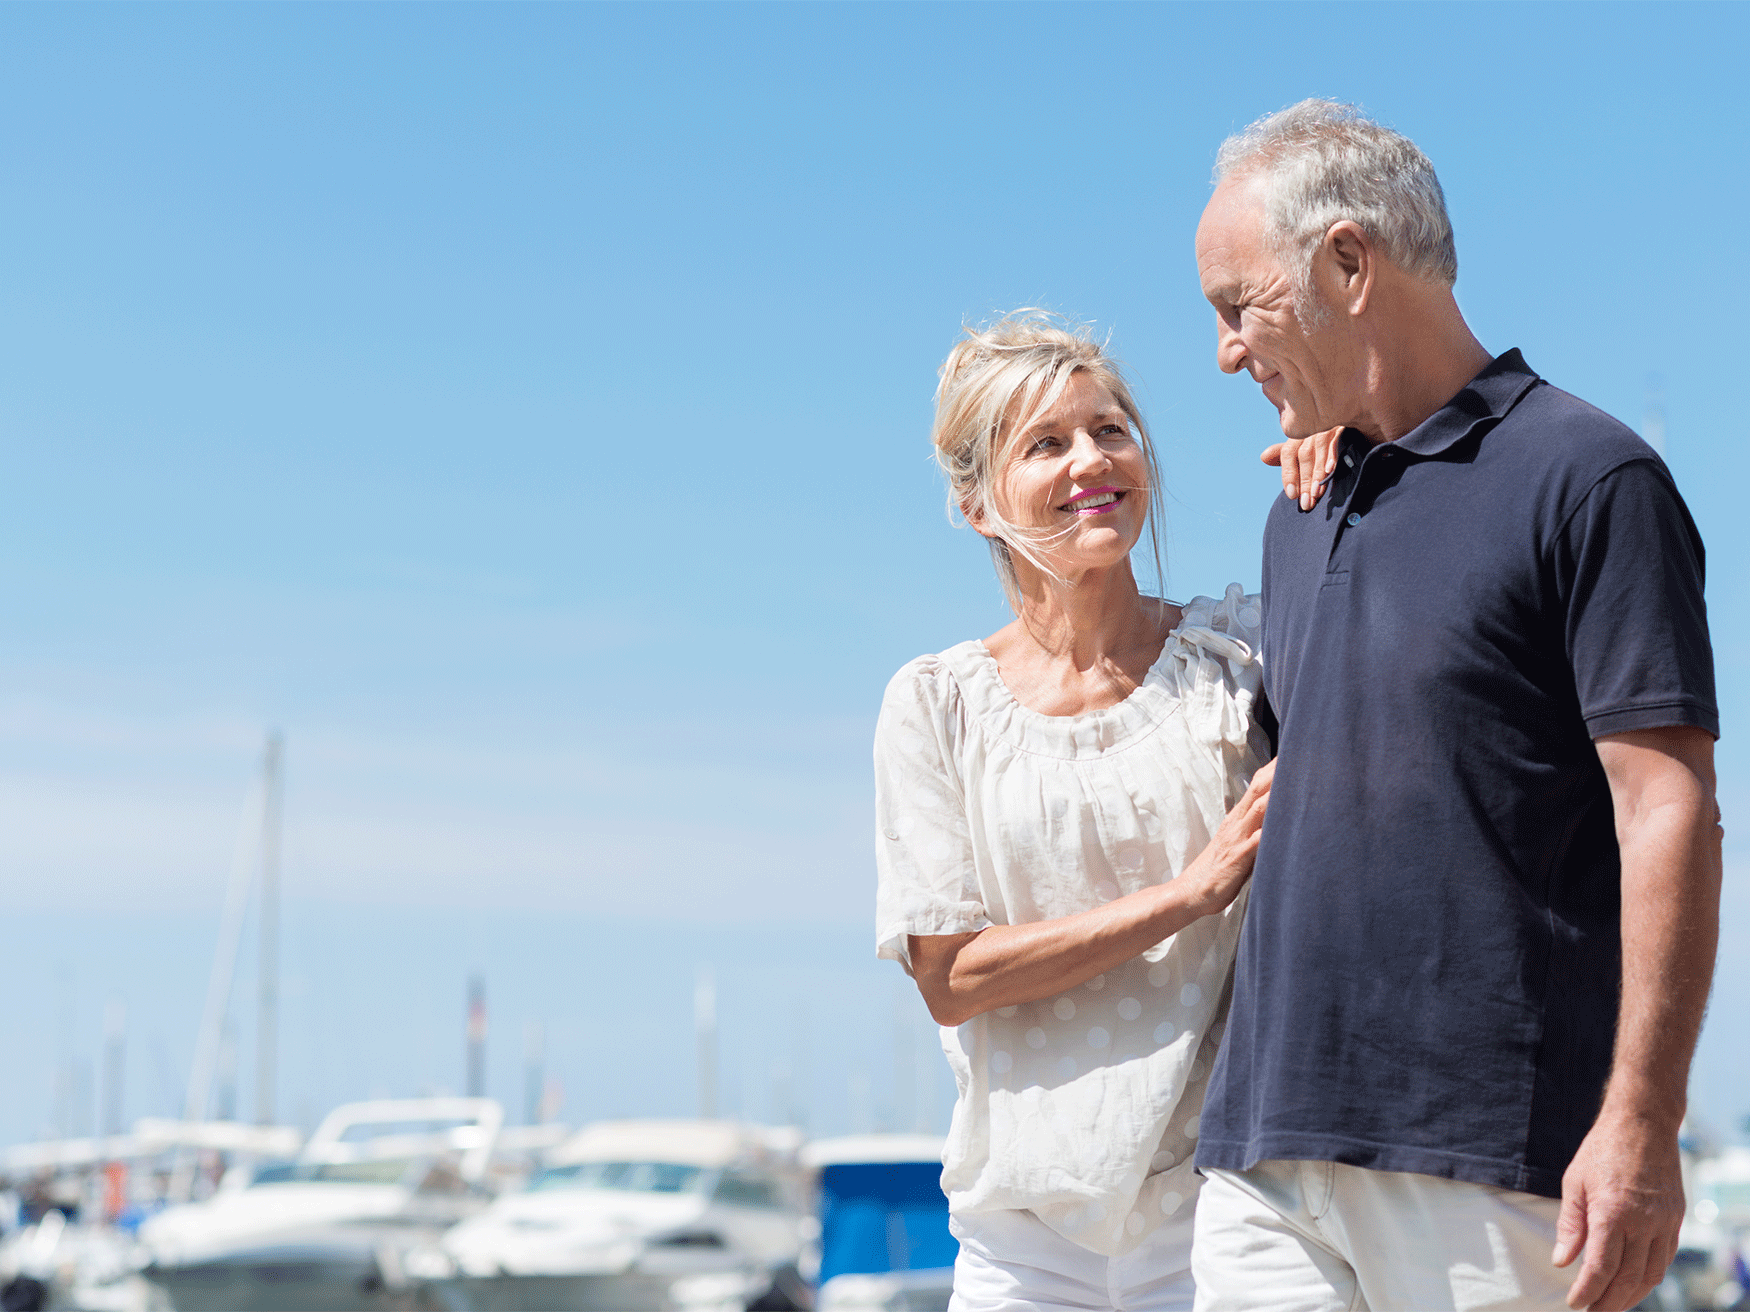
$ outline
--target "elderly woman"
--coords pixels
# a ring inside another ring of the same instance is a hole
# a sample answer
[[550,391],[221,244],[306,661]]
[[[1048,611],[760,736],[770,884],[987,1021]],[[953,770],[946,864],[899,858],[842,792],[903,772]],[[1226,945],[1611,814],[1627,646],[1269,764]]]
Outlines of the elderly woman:
[[1244,897],[1268,797],[1270,742],[1250,717],[1260,687],[1258,602],[1237,586],[1181,605],[1140,594],[1130,562],[1159,498],[1160,481],[1146,428],[1121,373],[1089,335],[1028,311],[964,336],[942,367],[932,438],[956,507],[989,544],[1016,619],[993,635],[910,661],[888,685],[877,730],[878,951],[911,973],[937,1022],[959,1089],[942,1175],[960,1248],[954,1309],[1189,1308],[1195,1141],[1205,1082],[1222,1028]]

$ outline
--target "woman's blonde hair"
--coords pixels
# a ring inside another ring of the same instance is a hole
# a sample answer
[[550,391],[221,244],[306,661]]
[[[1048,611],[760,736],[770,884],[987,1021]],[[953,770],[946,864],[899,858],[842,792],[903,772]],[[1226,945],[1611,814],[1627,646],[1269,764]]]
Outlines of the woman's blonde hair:
[[988,539],[996,571],[1011,609],[1019,613],[1021,597],[1013,556],[1017,552],[1046,574],[1058,577],[1039,554],[1055,535],[1053,531],[1015,525],[1000,514],[995,503],[995,484],[1018,440],[1058,401],[1075,372],[1086,372],[1106,388],[1126,416],[1143,455],[1148,478],[1149,530],[1157,577],[1163,579],[1158,531],[1161,514],[1161,481],[1151,439],[1122,372],[1087,325],[1073,323],[1047,311],[1029,308],[1013,312],[985,328],[968,327],[940,368],[931,441],[948,483],[950,514],[980,518],[992,533]]

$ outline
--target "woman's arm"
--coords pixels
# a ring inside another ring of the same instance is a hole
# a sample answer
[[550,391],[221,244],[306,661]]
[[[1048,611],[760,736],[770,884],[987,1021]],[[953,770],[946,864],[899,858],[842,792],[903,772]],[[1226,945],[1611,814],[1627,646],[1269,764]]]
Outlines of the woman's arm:
[[1253,868],[1274,767],[1273,760],[1256,773],[1249,788],[1223,821],[1212,841],[1175,879],[1117,899],[1101,907],[1059,919],[1013,925],[994,925],[972,933],[908,937],[912,973],[932,1015],[939,1024],[956,1026],[977,1015],[1000,1007],[1035,1001],[1082,983],[1132,958],[1201,917],[1223,911],[1239,893]]

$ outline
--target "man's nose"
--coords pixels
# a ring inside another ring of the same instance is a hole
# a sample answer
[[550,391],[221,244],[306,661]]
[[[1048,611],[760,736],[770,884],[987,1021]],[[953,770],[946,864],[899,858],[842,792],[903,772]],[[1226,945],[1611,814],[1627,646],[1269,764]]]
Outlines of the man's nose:
[[1217,320],[1217,332],[1218,340],[1217,359],[1218,367],[1222,372],[1232,374],[1240,372],[1244,368],[1247,355],[1245,343],[1237,329],[1229,323],[1226,317],[1218,313]]

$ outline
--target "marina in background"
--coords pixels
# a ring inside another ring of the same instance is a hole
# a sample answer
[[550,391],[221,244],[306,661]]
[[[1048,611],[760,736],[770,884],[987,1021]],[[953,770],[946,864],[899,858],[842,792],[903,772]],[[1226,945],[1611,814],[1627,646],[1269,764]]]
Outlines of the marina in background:
[[[848,1312],[944,1312],[956,1249],[939,1183],[942,1141],[930,1136],[878,1134],[806,1142],[798,1130],[709,1120],[602,1122],[572,1133],[557,1125],[507,1128],[494,1100],[450,1098],[369,1102],[338,1107],[294,1153],[295,1132],[225,1123],[143,1125],[125,1139],[46,1143],[8,1150],[3,1170],[26,1183],[3,1198],[13,1223],[0,1243],[0,1296],[9,1312],[371,1312],[405,1309],[492,1312],[688,1310],[692,1312],[780,1312],[818,1307]],[[194,1152],[197,1201],[168,1201],[184,1152]]]
[[[418,1308],[515,1312],[658,1309],[946,1308],[955,1251],[940,1185],[941,1139],[927,1134],[879,1133],[811,1140],[800,1125],[764,1125],[719,1117],[718,997],[714,970],[700,965],[694,975],[691,1039],[696,1065],[696,1117],[598,1121],[573,1129],[559,1120],[560,1093],[546,1074],[547,1038],[538,1022],[524,1027],[521,1123],[486,1093],[490,1030],[486,977],[468,975],[460,1030],[464,1095],[369,1099],[336,1106],[308,1133],[277,1118],[283,738],[269,734],[235,847],[179,1119],[145,1117],[122,1129],[125,1014],[114,1005],[105,1014],[101,1133],[41,1139],[0,1150],[0,1297],[7,1312],[52,1308],[107,1312],[304,1312]],[[251,906],[255,909],[254,1120],[237,1117],[237,985]],[[895,1088],[917,1082],[905,1026],[895,1021]]]
[[[695,1117],[597,1120],[573,1129],[559,1119],[562,1093],[548,1074],[548,1035],[537,1021],[523,1027],[521,1117],[515,1125],[488,1091],[489,1006],[485,975],[467,974],[459,1037],[464,1094],[359,1100],[333,1107],[309,1133],[278,1116],[284,739],[268,734],[236,841],[179,1118],[147,1117],[122,1127],[126,1014],[118,1002],[105,1009],[96,1133],[52,1136],[0,1150],[0,1305],[8,1312],[340,1312],[427,1308],[455,1312],[639,1311],[754,1312],[815,1308],[837,1312],[940,1312],[947,1307],[956,1252],[940,1185],[942,1138],[894,1126],[887,1131],[811,1138],[794,1088],[773,1087],[772,1105],[797,1111],[772,1125],[721,1114],[719,987],[709,964],[693,971],[691,1032]],[[1671,1275],[1643,1308],[1750,1309],[1750,1149],[1722,1145],[1690,1126],[1683,1141],[1690,1205]],[[237,975],[254,906],[254,1119],[237,1116]],[[859,1036],[868,1049],[891,1044],[893,1113],[908,1088],[917,1122],[930,1119],[917,1046],[897,1004],[891,1033]],[[851,1072],[849,1098],[868,1119],[871,1081],[865,1070]],[[74,1125],[76,1081],[61,1080],[61,1128]],[[800,1045],[785,1083],[805,1074]]]

